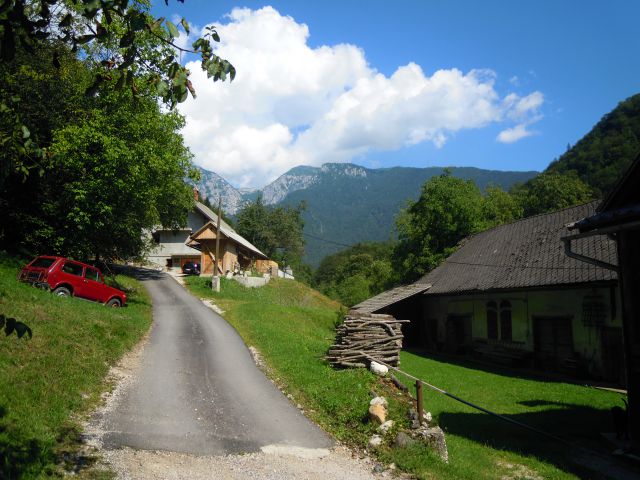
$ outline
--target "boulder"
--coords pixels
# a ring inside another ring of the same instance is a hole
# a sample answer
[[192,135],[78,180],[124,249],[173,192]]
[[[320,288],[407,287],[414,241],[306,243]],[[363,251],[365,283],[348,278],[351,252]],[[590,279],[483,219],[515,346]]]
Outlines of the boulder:
[[386,409],[384,405],[380,404],[374,404],[369,407],[369,416],[371,420],[380,424],[385,423],[386,419]]
[[378,447],[382,444],[382,437],[379,435],[373,435],[370,439],[368,443],[369,448],[374,449]]
[[370,401],[370,406],[377,405],[381,405],[385,407],[389,406],[388,405],[387,399],[381,396],[377,396]]
[[413,439],[408,435],[404,432],[399,432],[396,437],[395,441],[394,442],[394,446],[398,448],[405,448],[416,443],[416,440]]
[[424,434],[425,441],[432,450],[437,453],[444,462],[448,463],[448,452],[446,444],[445,437],[444,433],[440,427],[427,428]]
[[370,370],[375,374],[381,376],[385,376],[388,372],[388,367],[374,361],[371,361],[370,366]]
[[392,428],[394,424],[393,420],[388,420],[383,423],[377,428],[377,431],[383,434],[383,435],[388,433],[388,431]]

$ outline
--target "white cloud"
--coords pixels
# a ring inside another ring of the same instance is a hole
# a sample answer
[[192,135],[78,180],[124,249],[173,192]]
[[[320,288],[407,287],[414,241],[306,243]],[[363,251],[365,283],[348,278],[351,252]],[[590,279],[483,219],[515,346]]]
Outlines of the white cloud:
[[232,62],[239,72],[233,83],[214,83],[207,79],[196,61],[188,64],[199,97],[180,105],[180,111],[186,116],[185,139],[195,155],[195,163],[222,175],[239,186],[261,186],[297,164],[317,165],[327,162],[349,161],[355,157],[375,150],[394,150],[426,141],[441,148],[454,133],[461,130],[482,128],[492,123],[511,122],[528,134],[525,127],[541,118],[540,109],[544,99],[540,91],[523,96],[511,94],[502,98],[494,88],[495,73],[489,70],[475,70],[465,73],[456,69],[440,70],[428,76],[416,63],[401,66],[390,76],[383,75],[367,64],[364,51],[354,45],[342,44],[312,48],[308,47],[309,28],[269,7],[258,10],[234,9],[225,23],[216,25],[222,39],[218,53]]
[[496,140],[501,143],[508,143],[506,144],[514,143],[523,138],[533,135],[533,133],[527,129],[525,124],[519,124],[514,127],[506,129],[500,132],[497,137]]

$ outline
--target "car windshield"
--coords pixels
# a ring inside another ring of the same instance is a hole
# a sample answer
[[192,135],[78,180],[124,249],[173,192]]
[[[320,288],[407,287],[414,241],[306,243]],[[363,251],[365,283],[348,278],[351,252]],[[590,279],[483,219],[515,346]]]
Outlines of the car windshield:
[[32,267],[43,268],[48,268],[55,262],[55,258],[50,258],[38,257],[32,262],[30,266]]

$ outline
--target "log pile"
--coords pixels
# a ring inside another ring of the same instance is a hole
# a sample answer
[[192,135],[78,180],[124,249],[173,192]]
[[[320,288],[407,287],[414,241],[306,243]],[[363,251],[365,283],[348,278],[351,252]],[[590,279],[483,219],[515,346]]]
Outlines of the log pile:
[[367,367],[370,362],[369,357],[377,359],[393,366],[399,366],[399,353],[402,347],[402,337],[401,326],[410,320],[396,320],[392,315],[363,313],[351,310],[346,316],[343,323],[336,328],[336,343],[331,346],[326,357],[331,365],[343,367]]

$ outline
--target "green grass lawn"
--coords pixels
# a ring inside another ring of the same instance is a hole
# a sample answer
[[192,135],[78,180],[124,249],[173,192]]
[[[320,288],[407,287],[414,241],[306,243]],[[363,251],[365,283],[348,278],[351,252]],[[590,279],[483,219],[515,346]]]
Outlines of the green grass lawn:
[[[407,398],[401,399],[384,383],[365,370],[333,370],[322,358],[333,341],[340,305],[295,281],[273,280],[265,288],[247,289],[232,281],[223,280],[221,293],[212,293],[208,279],[192,277],[187,279],[188,286],[198,296],[211,298],[225,311],[224,316],[239,332],[248,344],[258,347],[271,370],[270,374],[303,406],[310,417],[338,438],[360,448],[365,446],[375,428],[365,421],[371,389],[391,398],[390,417],[406,426]],[[446,432],[450,458],[447,465],[421,446],[399,450],[386,446],[378,455],[385,463],[393,463],[421,478],[454,479],[575,479],[589,476],[569,460],[570,453],[566,446],[510,425],[425,388],[425,409],[431,412]],[[401,358],[401,369],[481,406],[591,448],[601,448],[598,438],[599,432],[611,430],[609,407],[622,404],[619,394],[567,383],[528,378],[521,372],[495,368],[472,368],[448,361],[431,359],[403,351]]]
[[118,282],[129,290],[128,308],[110,309],[102,305],[71,298],[56,297],[47,292],[16,282],[17,271],[25,262],[0,256],[0,313],[26,323],[33,330],[33,338],[29,339],[0,334],[0,478],[36,478],[62,474],[59,464],[79,447],[80,422],[85,414],[96,405],[105,389],[105,376],[111,366],[147,332],[151,322],[151,303],[144,288],[135,280],[122,276],[117,277]]

